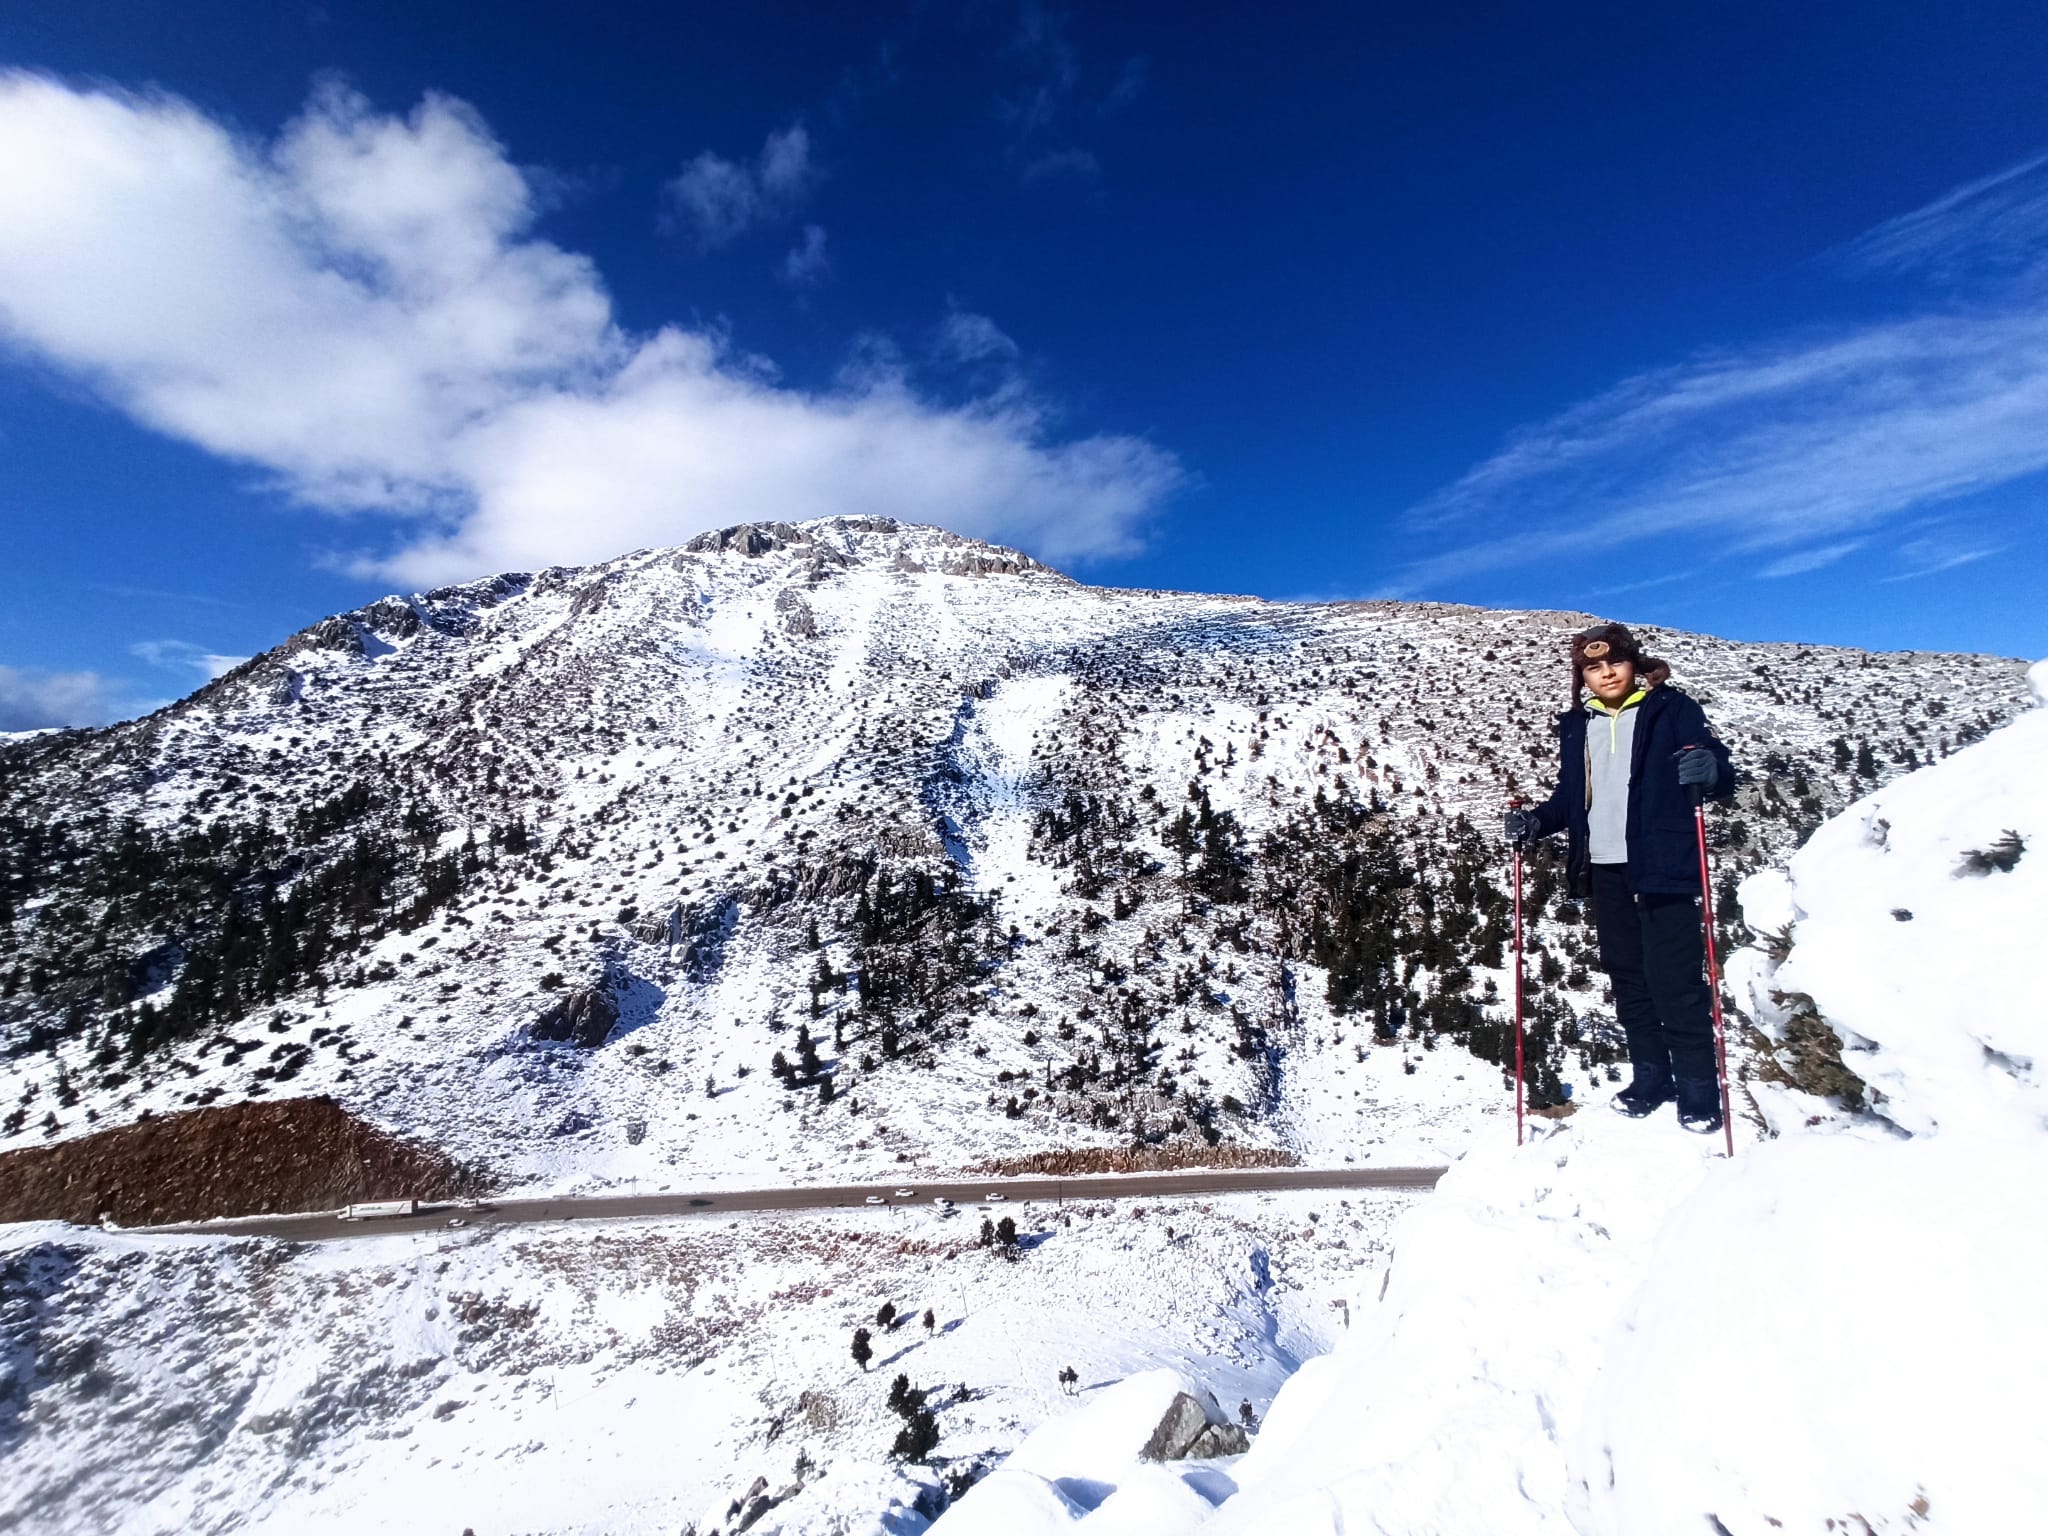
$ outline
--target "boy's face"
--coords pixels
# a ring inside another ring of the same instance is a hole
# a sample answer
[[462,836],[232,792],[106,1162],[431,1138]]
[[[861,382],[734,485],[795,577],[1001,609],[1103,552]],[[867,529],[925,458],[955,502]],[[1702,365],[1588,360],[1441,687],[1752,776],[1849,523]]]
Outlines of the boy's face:
[[1601,702],[1610,706],[1618,705],[1633,691],[1636,683],[1635,669],[1632,662],[1610,658],[1587,661],[1583,669],[1583,678],[1587,687]]

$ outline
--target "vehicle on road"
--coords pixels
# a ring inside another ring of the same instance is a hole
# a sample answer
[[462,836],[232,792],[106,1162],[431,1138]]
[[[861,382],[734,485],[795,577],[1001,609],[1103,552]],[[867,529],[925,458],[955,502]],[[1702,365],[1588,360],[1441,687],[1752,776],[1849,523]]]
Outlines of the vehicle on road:
[[418,1199],[404,1199],[353,1203],[344,1208],[340,1218],[349,1221],[401,1217],[417,1214],[419,1207]]
[[895,1198],[911,1198],[915,1196],[916,1192],[914,1188],[900,1188],[894,1191]]
[[990,1202],[1001,1202],[1007,1200],[1005,1194],[999,1191],[991,1191],[986,1196],[986,1200]]
[[864,1203],[868,1205],[881,1205],[887,1203],[881,1194],[871,1194],[866,1197]]
[[456,1216],[449,1219],[446,1224],[449,1229],[457,1229],[465,1227],[467,1224],[466,1218],[460,1216]]

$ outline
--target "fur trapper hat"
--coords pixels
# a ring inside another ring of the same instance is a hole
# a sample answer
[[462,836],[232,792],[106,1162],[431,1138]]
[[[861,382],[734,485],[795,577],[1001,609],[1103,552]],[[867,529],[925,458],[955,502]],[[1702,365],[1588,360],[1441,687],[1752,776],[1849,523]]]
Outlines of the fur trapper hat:
[[1584,668],[1592,662],[1611,659],[1633,664],[1642,688],[1654,689],[1669,678],[1672,669],[1663,660],[1645,655],[1632,632],[1620,623],[1602,623],[1574,635],[1570,643],[1572,672],[1571,705],[1577,709],[1582,702]]

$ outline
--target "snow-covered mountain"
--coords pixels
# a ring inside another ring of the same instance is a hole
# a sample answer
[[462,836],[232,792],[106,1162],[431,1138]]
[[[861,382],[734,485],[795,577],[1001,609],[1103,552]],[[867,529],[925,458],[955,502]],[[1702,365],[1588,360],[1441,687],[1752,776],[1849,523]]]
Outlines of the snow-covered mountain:
[[[1090,1146],[1335,1159],[1457,1146],[1459,1125],[1504,1103],[1475,1062],[1437,1069],[1437,1045],[1502,1056],[1507,924],[1497,818],[1512,793],[1541,793],[1552,773],[1551,719],[1569,687],[1564,638],[1589,617],[1386,602],[1303,604],[1083,586],[1016,552],[882,519],[730,527],[680,547],[391,599],[321,622],[166,710],[130,724],[0,746],[1,1147],[39,1146],[180,1108],[318,1093],[520,1187],[702,1182],[947,1167]],[[1999,659],[1751,644],[1645,629],[1723,731],[1752,779],[1716,825],[1724,894],[1874,782],[1980,736],[2023,705],[2022,667]],[[1532,866],[1539,1099],[1598,1080],[1610,1055],[1590,934],[1545,856]],[[1471,1094],[1426,1087],[1474,1068]]]

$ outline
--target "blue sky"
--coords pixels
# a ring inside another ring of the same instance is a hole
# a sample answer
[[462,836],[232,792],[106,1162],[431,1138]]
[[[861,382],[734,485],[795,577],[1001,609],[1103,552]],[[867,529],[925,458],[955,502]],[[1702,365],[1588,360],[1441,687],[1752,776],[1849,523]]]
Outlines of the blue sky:
[[170,697],[315,618],[390,590],[609,555],[746,518],[886,511],[1021,545],[1091,580],[1285,597],[1390,595],[1594,612],[1751,638],[2048,654],[2048,163],[2048,23],[2036,5],[1391,7],[572,5],[26,4],[0,15],[0,729],[102,719]]

